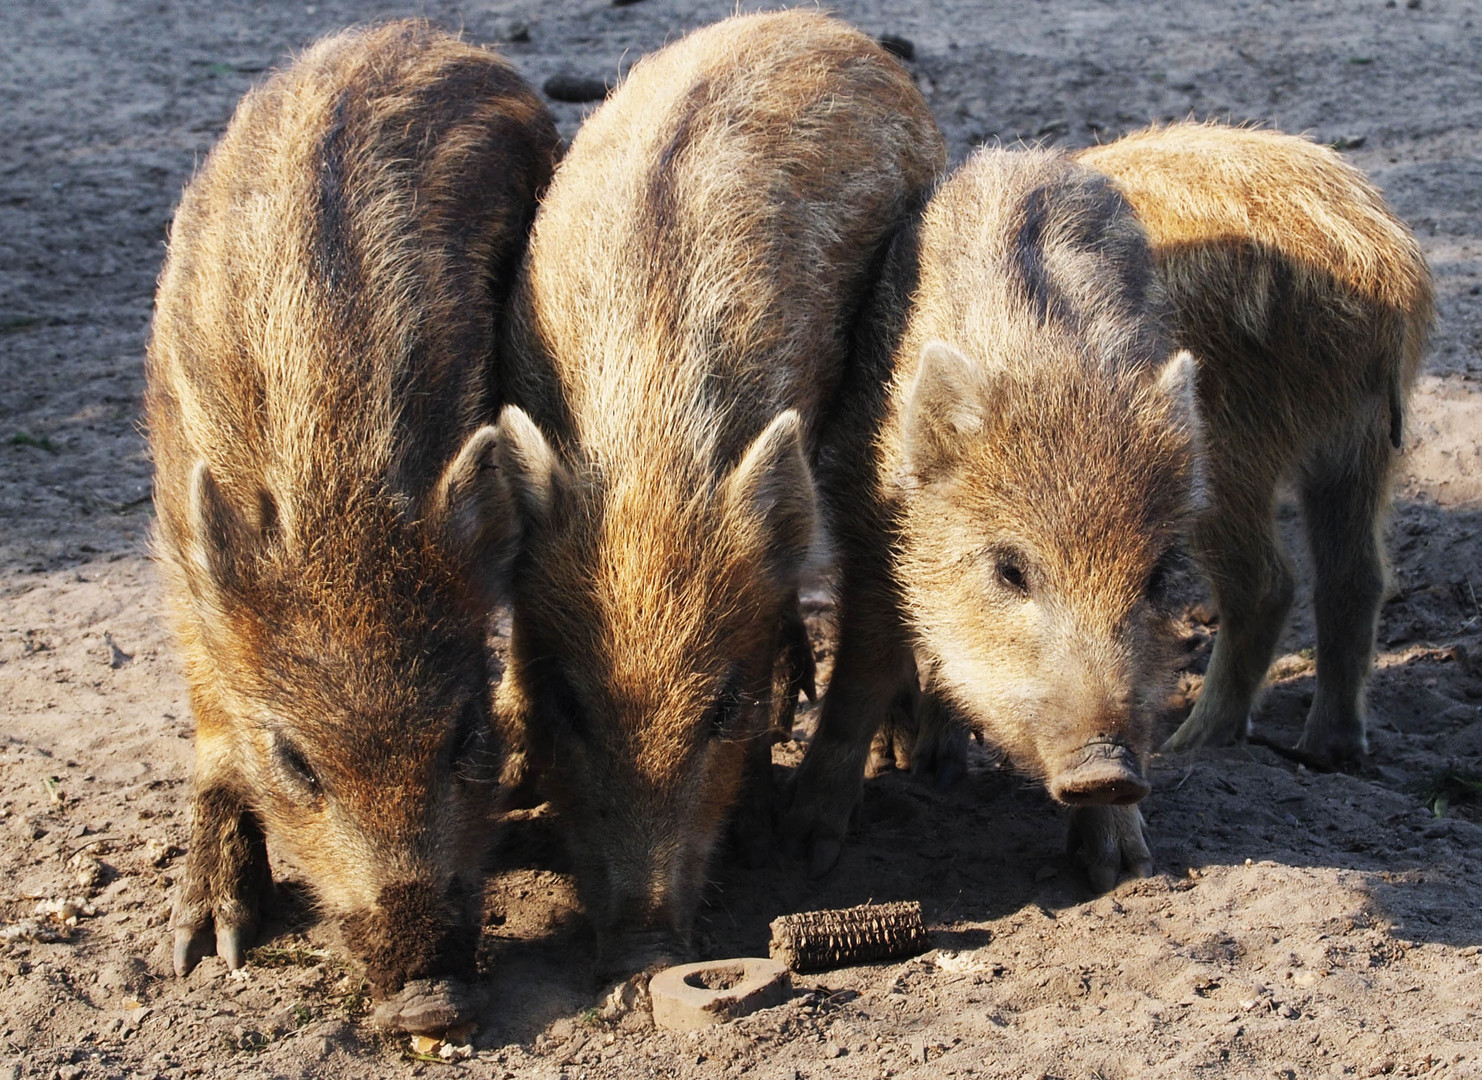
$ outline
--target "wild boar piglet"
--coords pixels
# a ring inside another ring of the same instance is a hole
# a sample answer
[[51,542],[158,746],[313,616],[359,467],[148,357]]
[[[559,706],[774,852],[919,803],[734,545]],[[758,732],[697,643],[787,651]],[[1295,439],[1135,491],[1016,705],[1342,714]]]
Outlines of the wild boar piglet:
[[[1073,839],[1097,887],[1110,887],[1122,870],[1144,873],[1150,863],[1137,802],[1149,791],[1143,765],[1171,671],[1163,590],[1197,486],[1199,431],[1191,356],[1176,352],[1163,326],[1164,302],[1144,235],[1126,202],[1107,180],[1049,151],[981,150],[936,188],[918,223],[895,241],[868,316],[859,377],[840,397],[826,479],[844,563],[839,645],[818,731],[797,778],[790,823],[820,873],[837,858],[873,735],[917,667],[933,716],[947,711],[986,734],[1019,767],[1044,780],[1052,797],[1071,807]],[[919,752],[943,733],[931,730]]]
[[367,971],[388,1022],[420,1031],[445,1027],[466,1017],[481,915],[481,873],[498,758],[491,720],[485,626],[515,550],[517,526],[495,458],[497,372],[493,332],[557,145],[546,109],[506,61],[417,22],[399,22],[330,36],[244,98],[224,135],[186,190],[172,227],[148,357],[146,406],[159,522],[156,539],[197,724],[192,837],[173,915],[176,972],[184,976],[212,946],[232,969],[244,963],[272,858],[301,874]]
[[605,970],[626,973],[685,947],[714,848],[748,771],[768,769],[772,680],[778,655],[798,652],[797,581],[814,536],[815,494],[810,467],[821,415],[840,381],[854,320],[885,244],[943,162],[943,144],[925,103],[900,64],[858,31],[817,13],[791,12],[729,18],[645,58],[578,133],[541,207],[512,305],[510,343],[519,365],[501,427],[501,461],[514,487],[524,541],[515,574],[510,666],[498,695],[501,714],[519,722],[532,764],[545,777],[572,850],[581,898],[601,937]]
[[1381,535],[1395,451],[1401,446],[1406,404],[1421,362],[1433,317],[1431,276],[1417,243],[1364,176],[1326,146],[1275,131],[1184,123],[1146,130],[1076,155],[1082,163],[1112,178],[1144,223],[1173,312],[1173,334],[1197,358],[1199,404],[1208,435],[1208,498],[1192,532],[1197,556],[1211,582],[1220,621],[1213,656],[1194,710],[1166,745],[1179,750],[1243,737],[1293,597],[1294,579],[1274,522],[1275,491],[1291,481],[1300,498],[1312,560],[1317,631],[1317,686],[1298,749],[1325,766],[1353,763],[1368,754],[1363,698],[1386,579]]

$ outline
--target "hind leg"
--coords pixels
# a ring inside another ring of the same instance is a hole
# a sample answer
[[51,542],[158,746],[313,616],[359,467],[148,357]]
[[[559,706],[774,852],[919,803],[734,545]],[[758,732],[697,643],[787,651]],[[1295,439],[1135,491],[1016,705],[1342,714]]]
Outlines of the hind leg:
[[790,804],[782,825],[791,845],[806,855],[811,876],[823,874],[837,862],[852,815],[861,798],[864,776],[874,736],[893,706],[914,680],[914,663],[886,563],[879,559],[846,560],[839,600],[839,633],[833,671],[820,707],[818,727],[790,786]]
[[1275,531],[1273,505],[1276,476],[1247,474],[1238,481],[1233,473],[1212,476],[1210,509],[1196,523],[1193,545],[1210,580],[1220,620],[1215,645],[1201,694],[1189,717],[1165,744],[1164,750],[1181,750],[1243,738],[1248,734],[1251,708],[1268,669],[1294,593],[1293,573]]
[[1352,445],[1322,450],[1304,468],[1301,495],[1315,571],[1314,601],[1317,629],[1317,690],[1297,748],[1323,762],[1336,765],[1361,761],[1367,753],[1363,699],[1364,685],[1372,664],[1378,616],[1386,578],[1378,530],[1387,500],[1391,455],[1387,439],[1377,422]]
[[924,672],[921,700],[918,711],[919,725],[911,756],[911,769],[914,774],[928,780],[937,788],[944,789],[951,787],[966,775],[968,742],[971,735],[971,724]]

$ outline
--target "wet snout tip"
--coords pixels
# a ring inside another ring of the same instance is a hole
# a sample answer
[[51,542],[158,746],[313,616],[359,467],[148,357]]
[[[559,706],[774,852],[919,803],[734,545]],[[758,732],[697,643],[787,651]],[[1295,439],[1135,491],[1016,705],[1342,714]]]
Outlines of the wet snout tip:
[[598,982],[603,983],[630,978],[636,975],[647,976],[688,958],[689,951],[678,934],[663,930],[629,930],[609,936],[600,947],[595,972]]
[[373,1018],[379,1027],[416,1034],[439,1035],[451,1029],[476,1021],[486,996],[484,987],[448,979],[420,979],[408,982],[397,994],[378,1003],[374,1009]]
[[1059,802],[1075,807],[1098,806],[1124,806],[1138,803],[1150,793],[1150,786],[1143,777],[1136,757],[1127,746],[1113,742],[1094,742],[1084,747],[1072,757],[1070,764],[1049,782],[1050,795]]

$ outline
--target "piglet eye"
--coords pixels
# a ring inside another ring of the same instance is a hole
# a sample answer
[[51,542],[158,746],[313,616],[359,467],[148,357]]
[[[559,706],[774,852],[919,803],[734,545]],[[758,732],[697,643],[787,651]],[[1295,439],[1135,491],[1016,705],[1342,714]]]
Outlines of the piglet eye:
[[277,757],[283,768],[291,778],[316,793],[320,785],[318,777],[300,750],[293,744],[285,739],[279,738],[277,746]]
[[1151,604],[1160,605],[1167,602],[1169,590],[1175,574],[1179,554],[1174,548],[1164,553],[1150,571],[1145,581],[1143,590],[1144,596]]
[[481,711],[475,703],[467,702],[460,715],[455,735],[454,775],[468,782],[486,782],[493,779],[498,757],[495,751],[493,732]]
[[572,685],[556,661],[544,661],[531,665],[531,671],[541,689],[541,696],[553,721],[580,739],[588,738],[589,730],[584,709]]
[[733,673],[727,680],[706,714],[704,725],[708,737],[713,740],[719,739],[733,731],[743,705],[738,676]]
[[999,579],[1007,587],[1023,595],[1027,595],[1029,591],[1027,580],[1023,567],[1017,558],[1010,556],[1000,556],[996,566],[996,571]]

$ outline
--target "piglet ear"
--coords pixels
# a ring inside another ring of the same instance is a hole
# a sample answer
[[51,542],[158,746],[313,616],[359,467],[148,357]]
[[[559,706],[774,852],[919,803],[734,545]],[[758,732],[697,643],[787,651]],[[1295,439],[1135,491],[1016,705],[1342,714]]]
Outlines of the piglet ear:
[[923,347],[915,378],[908,393],[904,410],[904,445],[907,471],[917,480],[928,480],[950,467],[965,447],[984,432],[988,404],[985,372],[959,350],[942,341],[930,341]]
[[516,515],[526,533],[550,523],[572,484],[570,475],[560,460],[555,449],[527,413],[517,406],[509,405],[502,410],[499,420],[499,463],[508,477]]
[[1196,424],[1198,420],[1197,391],[1197,364],[1189,350],[1180,350],[1164,364],[1159,372],[1156,383],[1158,392],[1170,400]]
[[514,510],[510,479],[500,463],[500,430],[487,424],[471,434],[438,481],[431,512],[445,532],[449,543],[471,569],[472,577],[493,602],[503,597],[508,587],[511,568],[518,550],[519,526]]
[[723,496],[730,526],[759,551],[763,568],[770,581],[779,589],[794,589],[811,547],[817,510],[812,478],[805,455],[801,419],[796,409],[781,412],[753,442],[724,483]]
[[1155,391],[1164,401],[1175,419],[1187,434],[1192,458],[1190,473],[1190,506],[1196,514],[1208,508],[1209,499],[1205,471],[1205,453],[1204,426],[1197,395],[1197,362],[1188,350],[1180,350],[1161,367],[1156,378]]
[[276,505],[266,492],[260,493],[254,521],[231,503],[217,483],[206,460],[198,460],[192,472],[189,491],[189,521],[191,534],[186,550],[195,570],[190,575],[191,589],[197,604],[221,610],[227,605],[227,597],[243,588],[263,545],[271,539],[277,527]]

